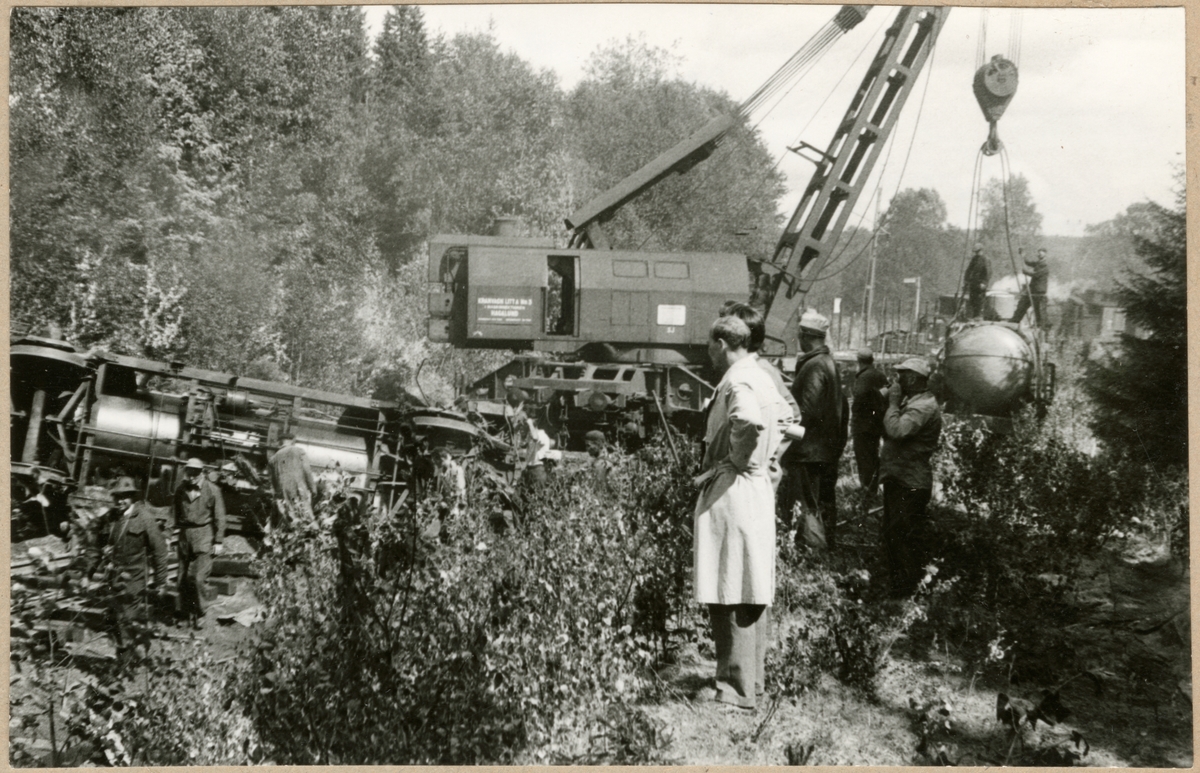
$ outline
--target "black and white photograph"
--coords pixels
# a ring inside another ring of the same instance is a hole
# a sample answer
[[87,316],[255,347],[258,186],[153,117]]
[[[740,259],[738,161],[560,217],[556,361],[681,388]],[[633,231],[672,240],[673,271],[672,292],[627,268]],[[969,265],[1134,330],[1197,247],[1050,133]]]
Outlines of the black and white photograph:
[[1187,104],[1185,8],[566,3],[473,5],[11,6],[8,15],[9,498],[8,767],[339,765],[1193,767],[1188,431]]

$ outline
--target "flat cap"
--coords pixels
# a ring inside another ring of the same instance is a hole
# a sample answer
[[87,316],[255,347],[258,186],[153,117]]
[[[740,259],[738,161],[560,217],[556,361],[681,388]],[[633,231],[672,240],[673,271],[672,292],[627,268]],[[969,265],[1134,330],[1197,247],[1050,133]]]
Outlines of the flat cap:
[[191,457],[185,465],[185,469],[190,469],[203,470],[204,466],[203,462],[199,458]]
[[585,435],[585,440],[590,441],[597,442],[602,444],[606,443],[606,438],[603,432],[599,430],[590,430]]
[[825,336],[830,326],[830,320],[813,309],[809,309],[804,312],[799,321],[799,325],[801,333],[814,335]]
[[923,358],[915,357],[906,360],[895,367],[896,371],[905,370],[910,371],[927,378],[930,374],[930,368],[927,360]]
[[857,351],[857,360],[865,362],[873,362],[874,356],[873,350],[869,347],[863,347]]
[[136,493],[139,489],[134,483],[131,477],[125,476],[119,478],[115,483],[110,490],[110,495],[115,495],[121,493]]

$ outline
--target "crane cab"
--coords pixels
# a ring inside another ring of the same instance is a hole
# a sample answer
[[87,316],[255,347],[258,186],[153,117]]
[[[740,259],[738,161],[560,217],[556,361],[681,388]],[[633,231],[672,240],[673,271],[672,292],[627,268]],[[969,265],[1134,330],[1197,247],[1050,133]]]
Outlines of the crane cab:
[[746,297],[748,286],[746,257],[733,253],[659,253],[555,248],[544,241],[509,237],[439,236],[430,241],[429,282],[436,287],[430,293],[429,339],[463,348],[498,348],[570,353],[591,344],[648,349],[669,349],[685,354],[688,361],[704,354],[710,326],[724,301]]

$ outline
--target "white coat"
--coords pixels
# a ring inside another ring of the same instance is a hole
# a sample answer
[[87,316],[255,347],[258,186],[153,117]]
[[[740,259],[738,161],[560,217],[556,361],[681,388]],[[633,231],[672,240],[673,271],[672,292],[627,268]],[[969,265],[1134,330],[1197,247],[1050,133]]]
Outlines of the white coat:
[[793,414],[769,376],[759,366],[754,357],[745,357],[732,365],[718,384],[709,413],[706,434],[706,450],[698,482],[701,488],[694,514],[694,588],[697,603],[729,605],[743,604],[772,605],[775,582],[775,494],[767,471],[782,438],[781,428]]

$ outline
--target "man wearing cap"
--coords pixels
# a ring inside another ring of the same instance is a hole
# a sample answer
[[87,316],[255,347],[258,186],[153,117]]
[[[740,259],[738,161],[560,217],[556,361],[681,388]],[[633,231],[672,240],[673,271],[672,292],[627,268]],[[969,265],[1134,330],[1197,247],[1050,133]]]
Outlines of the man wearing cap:
[[204,466],[200,459],[192,458],[185,465],[183,479],[176,490],[174,504],[178,538],[180,605],[182,614],[189,619],[194,627],[198,628],[205,612],[204,594],[212,567],[212,557],[223,553],[222,543],[226,527],[226,517],[223,499],[219,489],[203,476]]
[[971,258],[964,274],[964,293],[967,297],[967,311],[970,318],[977,319],[983,317],[984,303],[990,278],[990,268],[981,244],[976,244]]
[[111,596],[108,622],[114,635],[119,662],[131,656],[145,656],[144,645],[136,642],[134,623],[145,621],[149,605],[146,595],[149,589],[148,567],[153,569],[153,584],[160,588],[165,585],[168,568],[168,555],[166,541],[146,504],[137,498],[139,490],[130,477],[120,477],[110,491],[115,504],[102,521],[97,541],[89,549],[87,574],[91,576],[101,564],[102,557],[107,555],[111,562],[107,567]]
[[1034,311],[1034,325],[1044,327],[1049,327],[1046,315],[1046,297],[1048,289],[1049,268],[1046,258],[1047,251],[1044,247],[1037,251],[1035,260],[1025,260],[1026,267],[1024,272],[1028,278],[1027,288],[1020,295],[1016,309],[1010,323],[1019,324],[1032,304]]
[[888,403],[882,392],[887,385],[887,378],[874,366],[873,351],[868,347],[863,347],[857,354],[857,370],[854,382],[851,418],[851,435],[860,484],[868,497],[874,497],[878,487],[878,475],[880,444],[883,434],[883,417]]
[[274,495],[281,511],[293,523],[302,520],[306,523],[313,521],[312,500],[313,493],[316,489],[314,478],[304,450],[295,443],[295,433],[287,430],[282,436],[282,444],[279,450],[269,458],[268,463]]
[[696,602],[709,605],[717,662],[714,698],[721,702],[748,709],[755,709],[757,697],[764,691],[764,660],[767,643],[768,609],[773,602],[775,575],[775,496],[768,468],[781,440],[780,420],[791,412],[769,377],[757,364],[749,349],[750,328],[734,315],[717,318],[710,331],[708,354],[716,371],[722,374],[708,412],[701,474],[694,480],[700,491],[694,513],[694,589]]
[[892,595],[902,596],[912,592],[920,578],[925,554],[926,509],[932,492],[932,455],[937,448],[942,427],[941,408],[927,387],[930,367],[924,358],[910,358],[897,366],[898,381],[888,389],[888,405],[883,421],[885,434],[880,460],[880,472],[884,493],[884,505],[881,535]]
[[804,511],[804,523],[796,524],[798,544],[802,542],[815,550],[836,546],[836,484],[839,462],[846,440],[844,411],[848,410],[836,364],[825,341],[830,320],[810,308],[800,317],[799,342],[801,355],[797,360],[792,392],[799,406],[804,434],[803,439],[793,444],[783,456],[785,479],[780,495],[784,523],[791,526],[794,503],[800,501]]

